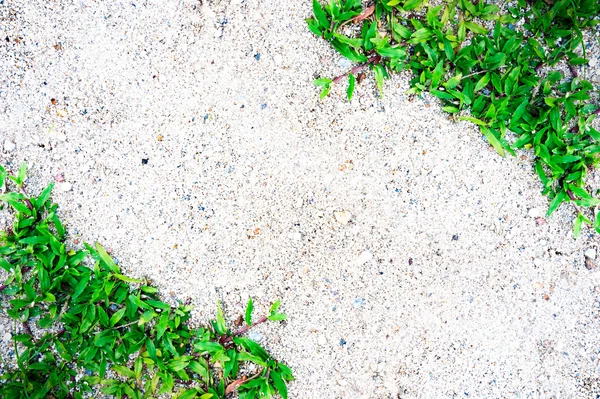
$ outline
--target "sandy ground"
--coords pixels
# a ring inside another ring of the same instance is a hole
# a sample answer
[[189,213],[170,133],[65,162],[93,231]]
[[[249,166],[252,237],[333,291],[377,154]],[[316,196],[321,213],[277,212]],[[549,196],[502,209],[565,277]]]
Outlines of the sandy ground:
[[[587,229],[577,241],[571,235],[573,211],[565,206],[548,220],[540,218],[548,208],[527,154],[503,160],[485,143],[471,124],[450,122],[432,99],[407,99],[407,76],[399,76],[386,83],[384,99],[378,99],[370,78],[358,87],[352,104],[345,101],[342,87],[322,102],[311,80],[344,72],[349,66],[305,29],[304,19],[311,14],[311,1],[130,1],[0,0],[0,161],[13,168],[25,159],[32,168],[29,190],[35,192],[52,179],[64,177],[55,194],[74,244],[98,240],[109,248],[129,275],[150,277],[169,301],[188,300],[197,305],[194,317],[199,323],[214,315],[216,300],[221,300],[233,321],[250,295],[261,312],[279,297],[290,320],[280,325],[261,326],[252,335],[293,368],[298,380],[290,385],[290,398],[597,398],[600,393],[600,269],[593,263],[599,238]],[[0,325],[1,345],[7,346],[11,326]],[[10,215],[0,211],[0,224],[6,225]]]

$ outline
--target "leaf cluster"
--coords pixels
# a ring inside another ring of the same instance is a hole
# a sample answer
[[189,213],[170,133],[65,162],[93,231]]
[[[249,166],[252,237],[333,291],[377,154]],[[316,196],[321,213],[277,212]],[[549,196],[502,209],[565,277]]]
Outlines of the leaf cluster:
[[[57,205],[50,200],[52,183],[36,197],[28,198],[23,189],[27,168],[23,165],[16,176],[9,176],[0,165],[0,189],[7,180],[12,180],[20,191],[1,195],[0,200],[9,204],[15,211],[12,229],[0,233],[0,267],[10,275],[0,287],[0,304],[15,323],[13,343],[17,366],[0,377],[0,397],[7,399],[28,398],[81,398],[99,388],[105,395],[140,399],[168,393],[179,399],[218,399],[238,390],[240,398],[268,398],[278,392],[283,398],[287,397],[286,382],[294,379],[288,367],[272,358],[261,346],[243,335],[252,325],[253,304],[250,299],[246,313],[247,326],[237,331],[228,330],[219,304],[217,318],[210,327],[191,328],[187,325],[192,307],[180,304],[174,307],[160,300],[157,289],[145,279],[134,279],[123,275],[119,266],[100,244],[85,245],[86,249],[69,249],[66,243],[66,231],[57,214]],[[273,305],[269,315],[258,320],[255,324],[269,320],[285,320],[285,315],[278,313],[279,301]],[[258,370],[252,378],[241,368]],[[33,334],[31,328],[32,323],[41,332]],[[78,371],[85,371],[85,376],[78,379]]]
[[[574,203],[577,214],[574,231],[576,237],[584,224],[592,224],[600,233],[600,212],[592,222],[583,208],[597,207],[600,201],[586,190],[585,183],[587,172],[598,164],[600,133],[591,126],[600,109],[593,101],[594,86],[579,75],[575,67],[587,64],[583,30],[597,25],[600,12],[600,3],[591,0],[519,1],[504,14],[497,5],[486,1],[448,0],[442,5],[427,7],[425,0],[379,0],[364,9],[354,1],[333,0],[324,8],[315,0],[313,6],[315,18],[307,20],[310,31],[328,40],[343,57],[362,64],[349,72],[348,100],[352,98],[355,85],[355,73],[367,67],[372,69],[380,93],[384,80],[393,72],[411,70],[413,74],[409,94],[420,94],[426,91],[441,100],[444,110],[456,118],[470,121],[478,125],[483,135],[500,155],[514,154],[517,149],[532,149],[536,157],[535,169],[544,186],[543,193],[551,198],[547,216],[551,214],[564,202]],[[341,81],[340,77],[334,79],[320,78],[314,83],[322,88],[321,98],[328,94],[332,84]],[[570,72],[565,77],[558,67],[565,64]],[[514,24],[522,20],[524,24],[523,30],[516,30]],[[357,23],[361,29],[349,29],[348,25]]]

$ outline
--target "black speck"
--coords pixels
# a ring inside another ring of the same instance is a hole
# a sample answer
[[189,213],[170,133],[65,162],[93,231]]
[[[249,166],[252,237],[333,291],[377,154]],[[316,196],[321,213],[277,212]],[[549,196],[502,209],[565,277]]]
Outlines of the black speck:
[[380,271],[379,274],[382,275],[385,273],[382,271]]
[[10,42],[10,40],[8,36],[5,38],[6,43],[7,42]]
[[408,259],[408,264],[411,265],[413,264],[413,259],[411,258]]
[[149,158],[143,158],[142,160],[142,164],[144,165],[148,164],[149,160]]
[[340,339],[340,346],[343,346],[347,344],[345,343],[347,343],[345,339],[341,338],[343,339]]
[[452,236],[452,241],[458,241],[459,237],[456,233],[455,235]]
[[260,53],[256,53],[254,56],[255,60],[258,61],[259,61],[261,56]]

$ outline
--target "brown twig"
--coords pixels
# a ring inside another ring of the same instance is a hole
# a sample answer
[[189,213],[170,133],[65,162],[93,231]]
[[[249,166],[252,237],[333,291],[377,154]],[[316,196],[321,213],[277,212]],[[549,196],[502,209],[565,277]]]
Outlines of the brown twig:
[[380,55],[376,55],[366,60],[368,61],[355,67],[349,71],[333,79],[333,83],[337,83],[350,74],[355,74],[359,72],[366,67],[372,64],[375,65],[381,60],[381,56]]

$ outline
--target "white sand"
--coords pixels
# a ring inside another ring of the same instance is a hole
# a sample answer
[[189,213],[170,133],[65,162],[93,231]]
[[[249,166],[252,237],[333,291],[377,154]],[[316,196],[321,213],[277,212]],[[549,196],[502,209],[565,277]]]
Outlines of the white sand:
[[[129,275],[150,277],[169,301],[190,299],[197,307],[194,316],[199,323],[214,315],[217,300],[222,300],[232,321],[242,310],[249,295],[261,312],[279,297],[288,322],[258,328],[253,336],[293,368],[298,380],[290,385],[290,398],[594,398],[599,394],[600,268],[586,269],[583,251],[597,248],[597,237],[586,229],[578,241],[571,237],[573,210],[564,206],[542,226],[530,215],[545,214],[547,206],[529,158],[499,158],[470,123],[452,124],[432,99],[408,101],[406,75],[385,83],[385,98],[379,100],[370,78],[357,88],[354,102],[345,102],[343,86],[321,103],[312,81],[317,75],[333,76],[346,70],[330,47],[307,31],[303,19],[311,15],[311,1],[182,1],[4,0],[0,5],[0,161],[15,166],[25,159],[32,167],[29,189],[34,193],[61,172],[67,181],[54,192],[74,241],[99,241],[109,248]],[[0,226],[10,221],[7,212],[0,212]],[[0,325],[0,339],[13,327]]]

